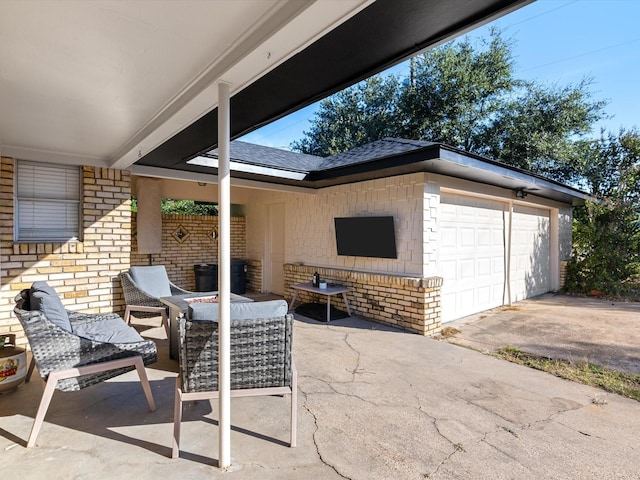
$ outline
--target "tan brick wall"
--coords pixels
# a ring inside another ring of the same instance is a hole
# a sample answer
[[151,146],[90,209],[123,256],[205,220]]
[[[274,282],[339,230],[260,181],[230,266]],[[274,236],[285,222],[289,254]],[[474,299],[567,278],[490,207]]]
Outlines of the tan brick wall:
[[257,292],[262,292],[263,278],[263,274],[262,261],[258,260],[247,260],[247,290]]
[[82,170],[82,241],[62,243],[13,243],[14,190],[14,173],[15,161],[10,158],[1,158],[0,207],[0,273],[1,277],[0,296],[0,332],[16,332],[20,343],[26,343],[21,327],[13,315],[14,297],[21,289],[29,287],[34,280],[46,280],[60,295],[63,303],[68,309],[89,312],[124,312],[124,301],[118,275],[123,270],[129,268],[131,235],[130,174],[125,171],[84,166]]
[[[294,293],[291,284],[310,282],[313,274],[316,270],[322,279],[350,287],[352,291],[347,294],[352,314],[402,328],[423,335],[431,335],[439,332],[441,327],[440,318],[441,306],[440,293],[443,279],[439,277],[420,278],[361,272],[332,268],[326,268],[307,265],[285,264],[285,297],[290,302]],[[325,296],[299,291],[296,300],[296,306],[298,301],[326,303]],[[337,300],[331,305],[344,310],[341,301]]]
[[[154,265],[165,265],[170,279],[177,285],[188,290],[195,289],[195,276],[193,268],[194,264],[209,263],[218,263],[218,238],[214,239],[212,235],[213,230],[218,231],[218,216],[209,216],[162,214],[162,253],[152,255],[152,261]],[[231,217],[231,258],[246,259],[246,232],[245,219],[241,217]],[[149,265],[149,255],[136,253],[137,247],[134,234],[132,241],[131,265]],[[133,214],[132,221],[134,233],[137,227],[136,214]]]

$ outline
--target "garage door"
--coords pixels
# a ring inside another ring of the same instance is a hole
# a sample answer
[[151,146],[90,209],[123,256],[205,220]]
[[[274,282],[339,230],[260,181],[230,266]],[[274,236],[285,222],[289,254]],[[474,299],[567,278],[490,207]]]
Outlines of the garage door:
[[441,302],[442,308],[442,321],[445,322],[481,311],[503,305],[505,278],[505,221],[508,217],[507,205],[500,202],[466,196],[442,193],[439,225],[440,249],[439,271],[443,279]]
[[514,205],[513,220],[511,271],[511,295],[512,301],[517,301],[548,292],[550,288],[550,251],[549,214],[548,210],[518,205]]

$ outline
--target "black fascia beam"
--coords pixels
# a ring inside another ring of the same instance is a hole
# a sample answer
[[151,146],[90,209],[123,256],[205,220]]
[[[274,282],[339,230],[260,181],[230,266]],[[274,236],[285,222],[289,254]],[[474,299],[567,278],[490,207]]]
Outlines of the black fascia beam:
[[441,144],[434,144],[429,146],[394,155],[349,165],[342,166],[310,173],[304,180],[311,182],[319,187],[325,186],[328,181],[334,180],[343,177],[349,177],[353,176],[359,178],[363,175],[379,170],[397,170],[400,174],[404,173],[403,167],[410,165],[416,165],[426,161],[440,158]]
[[[231,137],[234,139],[326,97],[408,58],[500,13],[530,2],[532,0],[378,0],[231,98]],[[217,147],[217,109],[214,109],[139,160],[135,164],[185,170],[186,160]]]

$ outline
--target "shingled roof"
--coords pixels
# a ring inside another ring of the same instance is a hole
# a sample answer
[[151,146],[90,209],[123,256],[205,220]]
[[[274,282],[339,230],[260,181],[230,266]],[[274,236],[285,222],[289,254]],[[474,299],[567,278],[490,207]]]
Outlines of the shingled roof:
[[322,170],[367,162],[378,159],[397,155],[435,145],[435,143],[431,142],[394,138],[387,137],[352,149],[332,156],[326,157],[320,166],[319,170]]
[[[233,174],[236,178],[316,189],[330,186],[420,172],[443,175],[525,192],[571,204],[581,204],[589,196],[583,192],[525,170],[454,148],[445,144],[397,138],[384,138],[329,157],[322,157],[252,144],[236,140],[230,143],[230,153]],[[191,160],[193,168],[217,168],[218,149],[214,149]]]
[[[235,140],[230,145],[230,160],[248,164],[264,166],[309,173],[368,162],[383,158],[391,157],[435,145],[435,143],[430,142],[387,137],[329,157],[323,157],[289,151],[272,147],[268,147]],[[216,148],[204,154],[214,158],[218,158],[218,149]]]

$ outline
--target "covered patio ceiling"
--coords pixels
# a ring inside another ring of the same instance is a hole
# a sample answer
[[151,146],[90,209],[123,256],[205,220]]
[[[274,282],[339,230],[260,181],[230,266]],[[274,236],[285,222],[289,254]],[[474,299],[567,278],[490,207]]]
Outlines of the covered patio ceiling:
[[533,0],[221,0],[211,1],[191,0],[158,2],[98,0],[94,1],[3,0],[0,5],[0,155],[49,162],[90,165],[135,170],[134,165],[211,174],[211,169],[185,163],[188,159],[217,145],[217,81],[229,81],[231,93],[231,137],[238,137],[399,62],[420,51],[437,45]]

